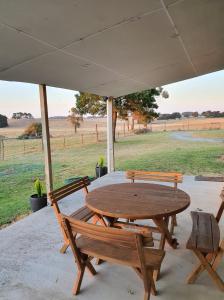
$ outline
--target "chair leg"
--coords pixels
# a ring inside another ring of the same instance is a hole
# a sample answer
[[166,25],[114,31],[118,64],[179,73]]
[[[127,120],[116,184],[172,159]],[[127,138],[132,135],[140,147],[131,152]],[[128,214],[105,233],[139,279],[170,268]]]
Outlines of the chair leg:
[[[199,263],[192,272],[188,275],[187,280],[186,279],[187,284],[193,284],[202,272],[204,271],[205,267],[200,263]],[[209,262],[211,262],[213,260],[214,256],[213,254],[209,254],[206,256],[206,260]]]
[[60,252],[60,253],[64,254],[69,246],[69,244],[63,243],[65,244],[61,247]]
[[173,235],[174,233],[174,227],[177,226],[177,222],[176,215],[172,216],[171,219],[170,234]]
[[150,300],[150,292],[145,292],[144,295],[144,300]]
[[151,294],[155,296],[157,295],[157,291],[155,285],[155,283],[153,277],[153,270],[148,270],[148,275],[150,279],[151,285]]
[[97,273],[95,269],[91,263],[90,261],[86,261],[85,263],[87,268],[88,268],[89,272],[93,275],[96,275]]
[[224,291],[224,282],[222,280],[206,259],[206,257],[200,252],[196,250],[194,250],[194,252],[201,262],[202,264],[208,272],[209,275],[213,281],[221,291]]
[[224,254],[224,239],[223,239],[220,245],[219,250],[216,257],[215,258],[212,265],[212,267],[215,271],[217,269],[222,260],[222,258]]
[[145,270],[146,271],[141,270],[143,283],[144,285],[145,294],[144,295],[144,300],[149,300],[150,298],[151,287],[152,287],[151,283],[151,279],[147,271]]
[[101,259],[97,258],[95,264],[95,265],[99,265],[103,263],[104,261]]
[[[159,249],[162,250],[164,250],[165,247],[166,237],[164,233],[161,233],[161,237],[159,245]],[[159,269],[155,270],[154,269],[153,275],[154,281],[158,281],[160,276],[160,270],[161,266]],[[166,218],[165,221],[165,222],[168,226],[169,220],[169,218]]]
[[85,267],[82,267],[78,272],[76,280],[74,284],[74,286],[72,290],[73,294],[76,295],[80,292],[80,289],[83,278],[84,273],[85,269]]

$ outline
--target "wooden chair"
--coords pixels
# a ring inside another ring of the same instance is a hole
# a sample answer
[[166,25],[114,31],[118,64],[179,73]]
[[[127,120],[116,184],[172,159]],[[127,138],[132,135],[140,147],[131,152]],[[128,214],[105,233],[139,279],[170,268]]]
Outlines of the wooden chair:
[[143,245],[143,238],[141,234],[125,230],[109,227],[105,227],[83,222],[84,221],[77,220],[68,216],[62,215],[63,223],[65,231],[69,239],[70,244],[78,269],[78,274],[73,289],[73,294],[77,295],[79,293],[84,273],[86,268],[95,276],[96,272],[91,263],[91,259],[94,257],[107,261],[132,267],[141,279],[143,280],[145,292],[144,300],[150,300],[150,290],[155,296],[156,290],[152,275],[154,270],[160,268],[165,252],[161,250],[146,248]]
[[224,282],[217,273],[216,270],[222,259],[224,252],[224,240],[223,238],[220,244],[220,232],[218,224],[221,218],[224,208],[224,190],[220,194],[222,201],[216,217],[210,213],[200,212],[191,212],[191,216],[193,221],[193,226],[191,235],[187,243],[186,247],[194,252],[200,261],[200,263],[187,278],[187,283],[194,283],[203,270],[207,270],[207,271],[211,278],[221,291],[224,291]]
[[[181,173],[171,172],[156,172],[146,171],[132,170],[128,170],[126,173],[126,178],[131,180],[133,184],[135,180],[151,181],[162,182],[166,182],[173,183],[174,185],[174,189],[176,190],[178,186],[178,183],[182,183],[183,181],[183,176]],[[174,231],[174,227],[178,225],[177,224],[176,215],[175,215],[171,217],[171,223],[170,232],[172,235]]]
[[[82,189],[83,189],[84,193],[88,193],[88,189],[87,186],[91,184],[88,177],[84,177],[82,178],[77,180],[64,186],[53,191],[49,193],[49,198],[57,219],[59,223],[63,236],[64,240],[64,244],[60,250],[61,253],[65,253],[69,245],[69,241],[67,236],[62,226],[61,221],[61,212],[59,207],[58,202],[67,196],[72,194]],[[70,217],[80,220],[82,220],[86,222],[92,218],[93,218],[93,222],[95,223],[99,221],[103,224],[105,225],[103,219],[98,216],[88,208],[84,206],[79,209],[71,214]]]

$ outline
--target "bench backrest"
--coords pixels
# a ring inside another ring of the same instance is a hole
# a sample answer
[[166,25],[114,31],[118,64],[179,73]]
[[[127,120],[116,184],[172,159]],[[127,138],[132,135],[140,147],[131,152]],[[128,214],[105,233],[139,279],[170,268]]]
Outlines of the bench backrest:
[[66,229],[71,231],[73,236],[80,234],[93,240],[107,242],[112,244],[116,244],[120,245],[124,247],[136,248],[136,239],[137,233],[121,229],[118,229],[110,227],[106,227],[89,223],[75,219],[66,215],[62,214],[62,218],[63,222],[65,225]]
[[177,188],[177,184],[180,183],[182,183],[183,179],[183,175],[181,173],[171,172],[160,172],[150,171],[132,170],[128,170],[126,173],[126,178],[131,180],[133,182],[136,180],[150,181],[169,182],[174,183],[174,188]]
[[224,188],[221,192],[220,196],[221,198],[221,204],[220,206],[217,214],[216,217],[217,222],[219,223],[220,220],[222,216],[224,209]]

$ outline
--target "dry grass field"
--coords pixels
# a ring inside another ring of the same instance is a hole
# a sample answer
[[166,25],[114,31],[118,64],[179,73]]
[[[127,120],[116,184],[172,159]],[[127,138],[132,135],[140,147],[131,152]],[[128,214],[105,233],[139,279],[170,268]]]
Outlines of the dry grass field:
[[[0,128],[0,135],[11,138],[15,138],[22,134],[27,126],[34,122],[41,122],[41,119],[20,119],[22,120],[9,119],[8,121],[9,127],[4,128]],[[74,128],[71,124],[66,118],[58,119],[50,118],[49,120],[50,132],[52,137],[75,136]],[[81,124],[80,128],[78,130],[78,134],[84,134],[95,133],[96,129],[96,123],[99,132],[106,132],[106,118],[89,118],[84,120]],[[124,121],[118,120],[118,129],[119,131],[123,130]]]
[[[154,131],[166,131],[189,130],[201,130],[220,129],[224,129],[224,118],[191,118],[187,119],[177,120],[161,121],[157,121],[153,122],[153,124],[148,126]],[[5,128],[0,128],[0,134],[6,137],[15,138],[22,134],[27,126],[33,122],[40,122],[40,119],[26,120],[27,119],[18,120],[8,119],[9,127]],[[74,129],[71,124],[67,119],[59,119],[49,118],[50,129],[51,137],[75,136]],[[90,118],[83,121],[78,131],[78,135],[84,134],[94,134],[96,131],[96,123],[99,133],[106,133],[106,118]],[[127,122],[121,121],[123,120],[118,120],[117,125],[117,130],[121,135],[124,131],[124,125],[126,134],[128,130]],[[136,129],[144,127],[141,125],[135,124]]]

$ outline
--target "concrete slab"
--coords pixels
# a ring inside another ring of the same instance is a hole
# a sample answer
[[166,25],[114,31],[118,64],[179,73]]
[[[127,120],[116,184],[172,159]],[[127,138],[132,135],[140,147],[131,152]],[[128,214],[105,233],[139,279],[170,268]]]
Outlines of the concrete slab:
[[[62,242],[59,228],[51,207],[47,207],[0,231],[0,300],[41,300],[50,299],[54,300],[87,299],[95,300],[104,299],[112,300],[119,299],[143,299],[143,285],[134,272],[129,268],[105,263],[96,267],[98,274],[93,278],[87,272],[85,276],[82,287],[82,292],[76,297],[71,295],[71,290],[76,273],[76,268],[70,248],[64,256],[58,252]],[[159,292],[157,299],[163,300],[185,299],[202,300],[210,299],[217,300],[223,299],[223,294],[215,287],[205,272],[194,285],[187,285],[185,281],[186,277],[192,269],[196,261],[191,252],[185,249],[185,244],[191,230],[191,222],[189,211],[199,209],[216,213],[220,201],[219,196],[223,184],[215,182],[195,182],[194,177],[184,176],[184,183],[179,187],[190,194],[192,202],[190,207],[178,216],[178,226],[176,230],[176,236],[180,243],[179,249],[175,250],[166,245],[166,256],[162,268],[161,278],[157,284]],[[78,192],[73,200],[71,196],[62,201],[61,208],[64,213],[72,212],[84,203],[82,192]],[[123,172],[116,172],[93,182],[89,190],[103,185],[122,182],[126,181]],[[224,262],[218,270],[220,274],[224,279]],[[223,234],[224,228],[223,220],[220,225]],[[153,295],[150,299],[156,299]]]

